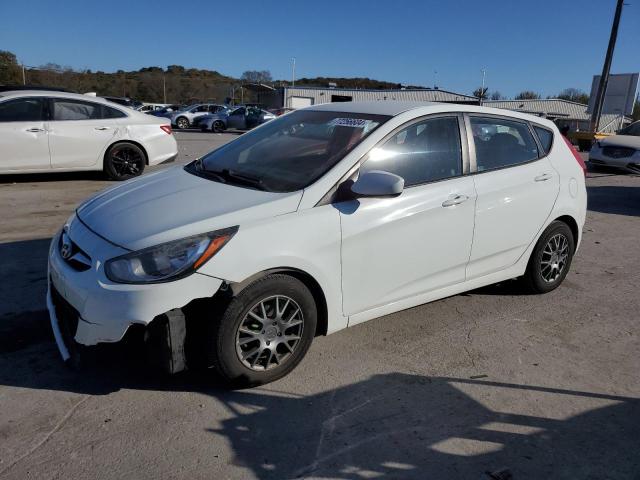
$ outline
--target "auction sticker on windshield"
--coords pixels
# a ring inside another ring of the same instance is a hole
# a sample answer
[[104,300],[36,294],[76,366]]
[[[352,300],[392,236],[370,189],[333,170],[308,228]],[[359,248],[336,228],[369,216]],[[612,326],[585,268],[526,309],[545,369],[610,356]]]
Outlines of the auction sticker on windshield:
[[335,118],[328,124],[331,126],[343,126],[357,128],[364,128],[370,121],[370,120],[354,118]]

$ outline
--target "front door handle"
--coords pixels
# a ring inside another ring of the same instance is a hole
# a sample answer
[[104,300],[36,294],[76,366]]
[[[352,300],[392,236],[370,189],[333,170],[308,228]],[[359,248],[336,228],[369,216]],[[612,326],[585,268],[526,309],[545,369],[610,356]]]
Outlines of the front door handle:
[[552,175],[547,173],[543,173],[543,174],[537,176],[533,179],[537,182],[546,181],[552,178]]
[[466,201],[469,197],[465,195],[463,195],[457,194],[444,201],[442,204],[443,207],[449,207],[457,205],[462,203]]
[[39,128],[36,127],[32,128],[26,129],[27,132],[37,133],[38,132],[42,132],[46,131],[42,128]]
[[99,131],[103,131],[111,129],[109,128],[111,127],[102,126],[100,127],[95,127],[94,129]]

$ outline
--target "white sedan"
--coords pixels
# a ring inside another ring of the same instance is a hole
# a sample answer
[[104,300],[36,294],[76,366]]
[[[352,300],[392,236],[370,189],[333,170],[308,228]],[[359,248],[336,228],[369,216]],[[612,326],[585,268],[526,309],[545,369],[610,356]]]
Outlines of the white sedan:
[[[325,335],[368,320],[462,292],[517,277],[534,293],[548,292],[558,287],[566,276],[580,241],[586,210],[584,162],[550,121],[520,113],[464,105],[375,102],[327,104],[301,109],[264,124],[186,166],[164,170],[109,189],[82,204],[54,238],[50,247],[48,308],[62,358],[76,359],[85,346],[121,340],[129,330],[147,329],[145,337],[169,372],[179,371],[198,358],[207,358],[221,376],[236,385],[258,385],[284,376],[300,362],[316,335]],[[198,344],[207,351],[190,357]]]
[[124,180],[141,174],[146,166],[173,160],[177,155],[177,145],[168,120],[144,114],[97,97],[56,91],[19,90],[0,92],[0,174],[73,171],[80,170],[102,170],[113,180]]

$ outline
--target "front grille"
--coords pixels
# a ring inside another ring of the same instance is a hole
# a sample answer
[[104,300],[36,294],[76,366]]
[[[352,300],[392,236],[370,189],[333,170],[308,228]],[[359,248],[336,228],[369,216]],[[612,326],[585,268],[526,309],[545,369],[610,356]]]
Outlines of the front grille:
[[65,231],[60,236],[58,244],[58,249],[63,260],[73,269],[80,272],[88,270],[91,268],[91,257],[85,252],[74,242],[71,239]]
[[51,296],[59,326],[65,345],[69,348],[73,345],[75,335],[77,330],[79,319],[79,312],[60,295],[52,283],[50,282]]
[[603,150],[603,154],[611,158],[626,158],[631,156],[635,153],[635,149],[627,147],[604,146]]

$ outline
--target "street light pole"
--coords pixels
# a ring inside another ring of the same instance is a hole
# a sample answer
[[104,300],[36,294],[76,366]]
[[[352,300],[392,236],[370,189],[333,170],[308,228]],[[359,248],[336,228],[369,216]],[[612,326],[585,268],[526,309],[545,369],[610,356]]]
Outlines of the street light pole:
[[296,58],[294,57],[292,57],[292,87],[295,86],[295,74],[296,62]]
[[26,76],[25,67],[23,63],[22,65],[22,71],[23,81],[23,85],[26,85]]
[[167,102],[166,97],[166,79],[164,73],[163,76],[163,101],[166,105]]
[[617,38],[619,24],[621,16],[624,0],[617,0],[617,4],[613,21],[610,38],[601,76],[599,82],[591,117],[590,130],[595,133],[599,126],[605,94],[608,82],[613,55]]
[[481,70],[482,74],[482,84],[480,98],[480,105],[482,106],[484,100],[485,94],[485,85],[486,69],[484,68]]

